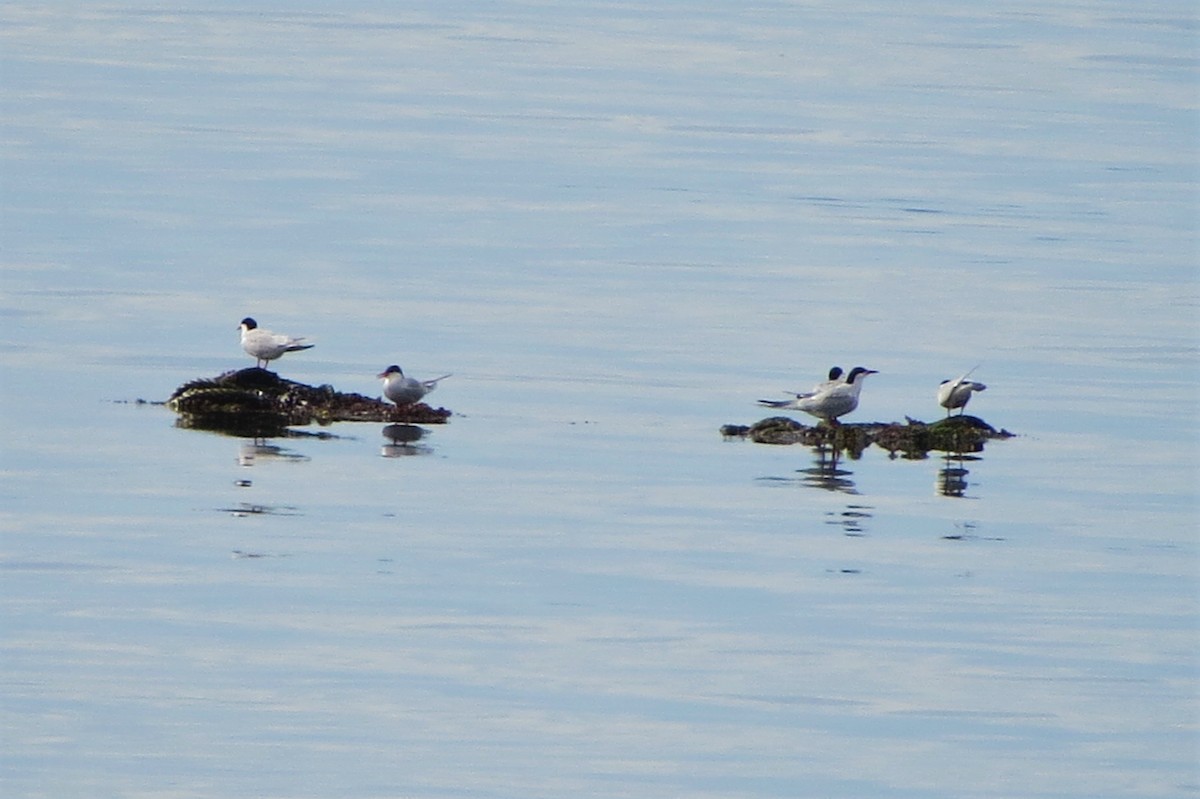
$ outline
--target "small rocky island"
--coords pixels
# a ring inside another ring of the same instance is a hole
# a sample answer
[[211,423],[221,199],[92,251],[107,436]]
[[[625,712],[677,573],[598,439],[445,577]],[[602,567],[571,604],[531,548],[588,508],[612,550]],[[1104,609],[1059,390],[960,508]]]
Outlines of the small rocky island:
[[180,416],[179,426],[247,436],[273,436],[282,434],[287,427],[347,421],[422,424],[443,424],[452,415],[450,411],[420,403],[398,407],[378,399],[355,393],[341,393],[329,385],[313,386],[285,379],[265,369],[254,367],[228,372],[214,378],[193,380],[177,388],[165,405]]
[[929,424],[906,417],[906,423],[846,423],[830,426],[822,424],[806,426],[788,417],[779,416],[763,419],[750,426],[728,424],[721,427],[720,432],[727,437],[747,438],[757,443],[781,445],[796,444],[827,448],[837,452],[845,451],[854,459],[873,443],[888,451],[891,456],[912,459],[925,458],[931,450],[955,453],[980,452],[987,440],[1009,438],[1015,435],[1003,429],[997,430],[978,417],[958,414]]

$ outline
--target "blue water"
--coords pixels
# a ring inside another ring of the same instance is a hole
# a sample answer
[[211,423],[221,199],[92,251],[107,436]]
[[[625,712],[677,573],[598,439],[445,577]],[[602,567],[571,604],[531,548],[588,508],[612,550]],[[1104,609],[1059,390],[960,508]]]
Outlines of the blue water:
[[[5,796],[538,797],[1169,797],[1197,795],[1198,478],[1197,15],[1189,3],[1004,3],[978,7],[933,1],[913,4],[524,5],[159,6],[9,3],[0,9],[1,185],[0,410],[2,791]],[[393,362],[419,378],[454,372],[430,398],[456,414],[407,449],[391,445],[377,424],[341,424],[259,443],[178,428],[161,402],[183,381],[249,365],[235,329],[242,316],[318,343],[273,364],[285,377],[377,396],[375,374]],[[720,425],[760,419],[754,399],[810,386],[833,364],[877,368],[851,420],[935,419],[937,382],[969,370],[988,386],[969,411],[1018,434],[970,460],[892,460],[876,447],[831,469],[811,450],[721,439]],[[947,469],[963,496],[942,494]]]

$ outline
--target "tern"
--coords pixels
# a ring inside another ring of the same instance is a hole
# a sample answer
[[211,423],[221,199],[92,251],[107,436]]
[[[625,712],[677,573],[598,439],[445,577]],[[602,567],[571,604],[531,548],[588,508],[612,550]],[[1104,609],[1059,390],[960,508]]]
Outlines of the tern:
[[842,382],[843,370],[838,366],[834,366],[829,370],[827,379],[814,385],[812,389],[807,392],[786,392],[792,395],[792,399],[786,400],[759,400],[759,403],[765,406],[779,408],[797,408],[796,404],[799,400],[813,396],[826,390]]
[[838,366],[834,366],[829,370],[826,381],[818,384],[818,388],[823,387],[828,387],[839,382],[843,375],[843,370]]
[[398,406],[410,405],[419,401],[427,394],[435,389],[439,381],[451,376],[447,374],[434,379],[422,381],[404,375],[400,367],[394,364],[389,366],[377,376],[383,380],[384,386],[384,395]]
[[834,366],[829,370],[827,379],[815,385],[807,392],[787,392],[793,395],[793,400],[776,401],[770,400],[761,400],[761,403],[775,407],[786,407],[794,401],[804,397],[808,397],[826,390],[842,382],[843,370],[838,366]]
[[275,333],[258,327],[257,323],[253,318],[247,317],[240,322],[242,348],[250,355],[256,358],[256,366],[265,366],[267,362],[281,357],[284,353],[305,350],[315,346],[311,344],[304,344],[304,337],[292,337]]
[[864,380],[867,375],[876,374],[876,370],[859,367],[854,367],[842,382],[826,383],[827,387],[814,393],[797,395],[796,399],[783,401],[759,400],[759,404],[769,407],[802,411],[827,422],[831,425],[838,425],[837,418],[856,409]]
[[951,411],[956,408],[960,409],[960,415],[965,411],[965,407],[970,399],[973,392],[982,391],[987,387],[983,384],[966,379],[977,367],[975,367],[955,380],[945,380],[941,382],[937,394],[938,403],[947,410],[947,416],[951,416]]

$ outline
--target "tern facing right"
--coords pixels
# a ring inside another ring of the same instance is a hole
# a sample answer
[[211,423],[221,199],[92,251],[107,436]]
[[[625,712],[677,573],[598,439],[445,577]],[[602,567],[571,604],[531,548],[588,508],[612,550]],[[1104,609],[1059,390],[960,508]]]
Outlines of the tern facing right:
[[969,401],[973,392],[986,390],[986,385],[965,379],[975,370],[973,369],[954,380],[945,380],[941,382],[937,394],[938,404],[947,409],[947,416],[951,416],[951,411],[956,408],[960,409],[960,415],[965,412],[965,407]]
[[857,408],[859,397],[865,377],[878,371],[861,367],[854,367],[843,382],[835,382],[824,389],[808,395],[799,395],[795,399],[783,402],[760,400],[759,403],[768,407],[783,408],[799,410],[825,421],[832,426],[836,426],[838,417],[851,412]]
[[284,353],[305,350],[315,346],[311,344],[305,344],[303,337],[292,337],[275,333],[258,327],[257,323],[253,318],[247,317],[242,320],[239,326],[241,330],[241,343],[245,352],[256,358],[256,365],[265,368],[267,362],[281,357]]
[[419,401],[427,394],[435,389],[439,381],[452,375],[448,374],[431,380],[421,381],[404,375],[400,367],[396,365],[390,365],[376,377],[383,379],[384,387],[384,395],[398,406],[410,405]]

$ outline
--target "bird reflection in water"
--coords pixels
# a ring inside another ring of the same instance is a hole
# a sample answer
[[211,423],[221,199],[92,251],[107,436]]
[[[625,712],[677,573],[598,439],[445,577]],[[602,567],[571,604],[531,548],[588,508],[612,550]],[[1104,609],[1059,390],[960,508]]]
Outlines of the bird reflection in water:
[[936,490],[940,495],[950,497],[965,498],[969,484],[967,477],[970,473],[966,466],[966,462],[981,460],[978,457],[964,453],[947,453],[943,456],[941,465],[936,476]]
[[866,535],[865,522],[872,517],[872,507],[858,504],[848,504],[844,510],[836,512],[832,511],[826,512],[826,524],[840,527],[845,535],[853,537],[862,537]]
[[847,470],[839,468],[840,450],[815,447],[817,457],[812,467],[796,471],[803,476],[802,481],[805,485],[826,490],[854,494],[859,493],[851,477],[853,473]]
[[859,494],[851,477],[853,472],[839,468],[840,451],[820,446],[812,449],[818,457],[810,468],[796,470],[797,477],[764,477],[758,479],[764,482],[779,485],[803,485],[829,491],[851,494]]
[[241,466],[252,467],[258,459],[273,459],[296,462],[301,462],[310,460],[309,456],[301,454],[295,451],[270,443],[270,439],[260,438],[242,440],[240,444],[238,461]]
[[[817,458],[812,467],[797,471],[804,476],[802,480],[805,485],[830,491],[855,495],[859,493],[851,477],[853,473],[839,467],[841,451],[818,446],[815,450]],[[826,524],[840,527],[846,536],[859,537],[866,535],[864,525],[865,521],[871,518],[872,507],[858,504],[848,504],[842,511],[826,511]]]
[[427,431],[423,428],[413,424],[393,424],[385,426],[382,430],[382,436],[390,442],[381,447],[381,457],[392,458],[429,454],[433,451],[430,447],[416,443],[425,436]]

